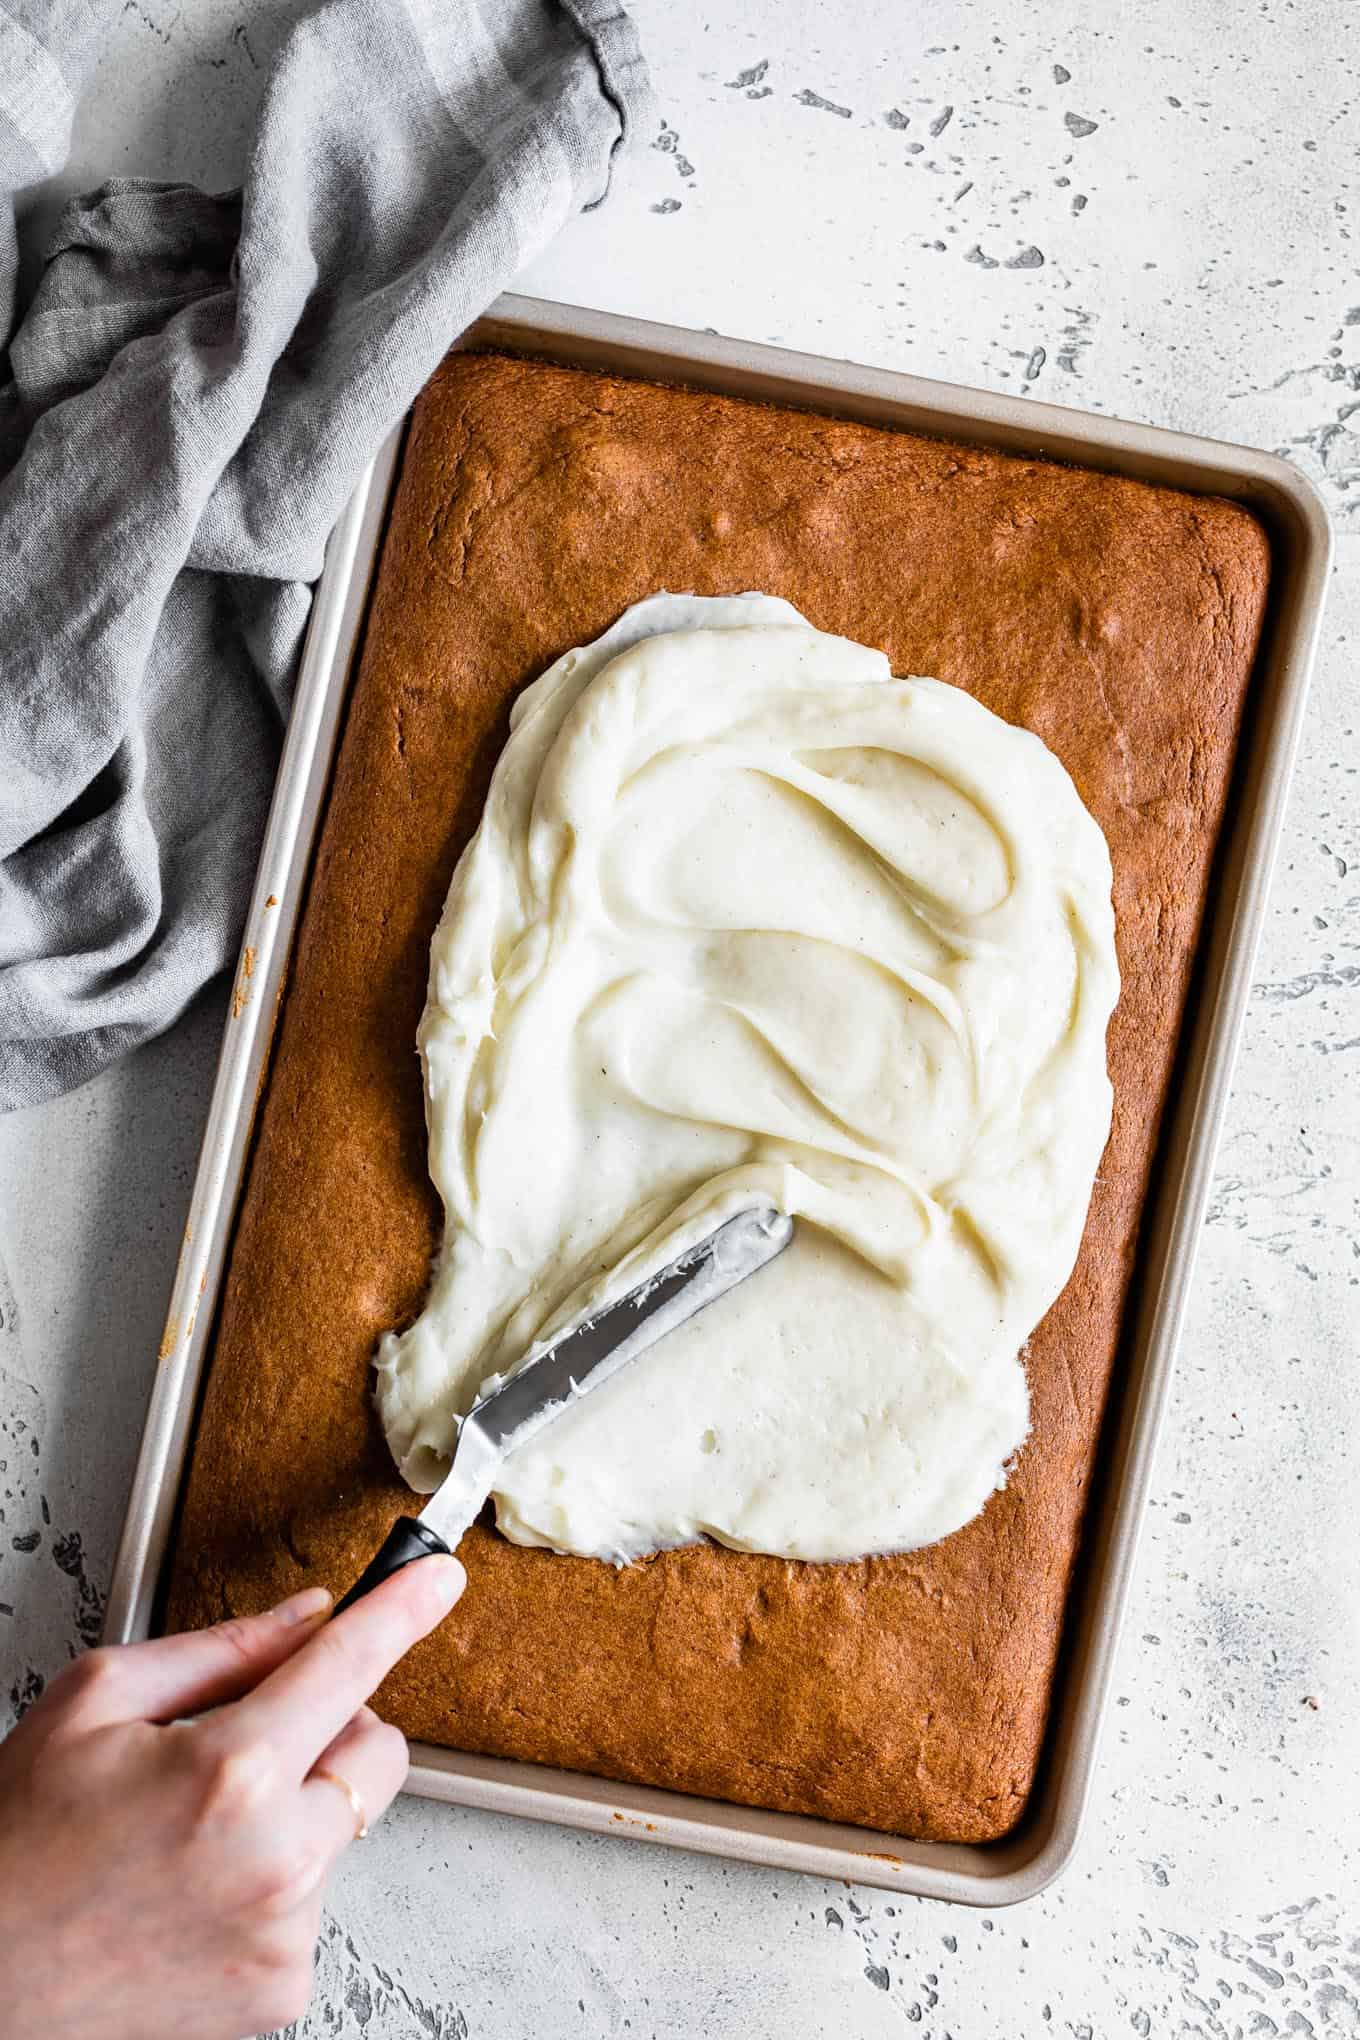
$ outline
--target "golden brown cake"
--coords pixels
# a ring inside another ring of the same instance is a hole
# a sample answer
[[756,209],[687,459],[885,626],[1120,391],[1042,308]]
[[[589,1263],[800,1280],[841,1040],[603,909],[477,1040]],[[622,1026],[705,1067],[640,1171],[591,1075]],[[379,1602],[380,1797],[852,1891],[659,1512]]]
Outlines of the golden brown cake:
[[319,1577],[343,1589],[411,1498],[395,1475],[372,1408],[370,1365],[378,1336],[418,1312],[438,1238],[439,1210],[426,1176],[421,1074],[414,1047],[431,939],[457,855],[475,826],[515,692],[569,647],[590,642],[631,603],[661,588],[711,594],[757,589],[787,597],[816,627],[883,648],[895,671],[955,682],[1050,744],[1105,831],[1113,858],[1123,995],[1109,1034],[1115,1118],[1075,1273],[1027,1349],[1034,1427],[1007,1486],[968,1527],[925,1551],[821,1567],[696,1546],[625,1568],[514,1546],[479,1524],[460,1547],[471,1584],[455,1615],[391,1675],[377,1704],[412,1737],[924,1837],[976,1842],[1005,1834],[1020,1817],[1034,1776],[1089,1482],[1266,594],[1269,547],[1252,516],[1230,503],[763,405],[491,355],[454,354],[418,403],[257,1128],[172,1571],[169,1623],[192,1626],[260,1607]]

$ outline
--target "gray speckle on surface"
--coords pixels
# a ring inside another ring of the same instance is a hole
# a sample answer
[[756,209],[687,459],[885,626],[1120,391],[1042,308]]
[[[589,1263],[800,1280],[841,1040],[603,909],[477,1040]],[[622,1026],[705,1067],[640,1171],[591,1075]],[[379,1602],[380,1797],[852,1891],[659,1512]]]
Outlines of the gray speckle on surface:
[[793,95],[801,105],[834,114],[845,119],[852,118],[852,109],[848,106],[837,103],[822,96],[805,87]]
[[1068,111],[1064,116],[1064,125],[1072,136],[1079,139],[1088,137],[1097,131],[1099,123]]
[[653,149],[671,158],[679,175],[686,180],[692,180],[695,174],[695,166],[680,149],[680,138],[678,130],[664,123],[661,130],[651,145]]
[[1095,323],[1095,314],[1079,307],[1065,306],[1067,321],[1061,328],[1061,344],[1057,353],[1057,366],[1069,374],[1078,377],[1081,373],[1080,361],[1093,342],[1092,329]]
[[1054,83],[1061,86],[1069,82],[1072,74],[1062,63],[1055,63],[1052,67],[1052,75]]
[[88,1647],[99,1641],[104,1609],[103,1593],[87,1574],[82,1537],[78,1530],[53,1540],[52,1557],[58,1569],[74,1583],[77,1595],[77,1603],[74,1616],[76,1631],[80,1642]]
[[26,1666],[17,1672],[10,1684],[8,1694],[10,1713],[10,1725],[17,1724],[46,1688],[43,1675],[32,1666]]
[[762,59],[751,67],[739,71],[733,79],[726,81],[727,89],[747,89],[762,84],[769,69],[769,59]]
[[1042,251],[1036,246],[1030,245],[1006,260],[1004,267],[1013,270],[1031,270],[1043,267],[1045,258]]
[[[1038,396],[1283,451],[1322,490],[1338,534],[1329,612],[1134,1588],[1084,1841],[1059,1884],[1026,1907],[987,1915],[414,1801],[401,1801],[334,1878],[306,2040],[773,2040],[829,2033],[878,2040],[1137,2034],[1143,2040],[1353,2040],[1360,2028],[1360,1865],[1349,1787],[1360,1769],[1360,1590],[1354,1568],[1354,1439],[1360,1435],[1360,903],[1360,516],[1360,312],[1353,8],[1332,0],[1244,12],[1236,42],[1209,0],[1092,11],[1088,0],[970,9],[953,0],[908,47],[899,0],[864,0],[814,49],[786,6],[756,0],[724,21],[658,0],[631,0],[676,143],[619,167],[616,200],[577,221],[519,279],[525,291],[1018,394],[1041,347]],[[106,1592],[225,1010],[214,995],[156,1046],[69,1099],[0,1124],[0,1607],[0,1723],[15,1719],[80,1646],[81,1584]],[[76,124],[73,168],[23,199],[34,233],[55,222],[62,196],[120,171],[234,185],[269,59],[300,0],[145,0],[112,22]],[[832,103],[872,114],[811,121],[786,82],[815,75]],[[1057,118],[1071,97],[1100,121],[1093,154]],[[650,206],[684,198],[685,221],[657,234]],[[996,258],[1033,244],[1045,267],[1012,274]],[[957,117],[943,137],[912,146],[946,102]],[[1070,212],[1077,162],[1092,218]],[[703,170],[694,189],[678,180],[679,155]]]

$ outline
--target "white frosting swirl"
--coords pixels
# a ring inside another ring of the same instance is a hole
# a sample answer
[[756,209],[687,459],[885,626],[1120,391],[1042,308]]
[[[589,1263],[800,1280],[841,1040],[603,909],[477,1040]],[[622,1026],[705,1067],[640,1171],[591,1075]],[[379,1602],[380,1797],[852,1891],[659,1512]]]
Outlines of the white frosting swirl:
[[478,1386],[616,1287],[739,1204],[768,1198],[801,1221],[790,1250],[511,1457],[496,1494],[499,1529],[519,1541],[620,1559],[708,1535],[738,1547],[824,1561],[926,1544],[968,1522],[998,1485],[1028,1426],[1022,1345],[1070,1275],[1111,1114],[1104,1031],[1118,991],[1108,848],[1064,769],[1041,741],[936,680],[893,679],[882,653],[814,630],[788,605],[760,595],[712,600],[658,596],[637,605],[589,649],[568,653],[519,698],[479,830],[459,863],[433,947],[422,1028],[432,1175],[447,1208],[447,1233],[422,1317],[379,1352],[379,1404],[394,1456],[416,1488],[435,1486]]

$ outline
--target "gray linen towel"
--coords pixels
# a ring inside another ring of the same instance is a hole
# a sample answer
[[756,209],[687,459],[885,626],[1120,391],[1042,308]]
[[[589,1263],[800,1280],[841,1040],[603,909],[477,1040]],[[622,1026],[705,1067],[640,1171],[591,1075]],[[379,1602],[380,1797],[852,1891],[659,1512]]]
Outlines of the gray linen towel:
[[[326,539],[361,469],[455,338],[575,211],[602,201],[618,144],[652,111],[645,72],[629,18],[610,0],[324,0],[289,35],[271,71],[244,191],[217,196],[122,178],[68,207],[31,309],[8,343],[8,382],[0,381],[0,1108],[36,1102],[77,1084],[168,1025],[236,952],[304,626]],[[13,321],[16,244],[10,194],[59,167],[97,11],[87,0],[0,0],[0,334]]]

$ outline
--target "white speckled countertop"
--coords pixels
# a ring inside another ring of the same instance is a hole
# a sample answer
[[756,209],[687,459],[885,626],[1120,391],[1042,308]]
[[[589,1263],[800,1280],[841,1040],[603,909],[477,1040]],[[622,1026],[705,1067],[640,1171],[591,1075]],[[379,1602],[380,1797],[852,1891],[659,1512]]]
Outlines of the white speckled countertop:
[[[1320,665],[1086,1839],[1066,1877],[1040,1900],[994,1917],[405,1801],[345,1864],[334,1887],[306,2040],[561,2040],[561,2035],[762,2040],[838,2032],[857,2039],[1154,2036],[1360,2036],[1360,1562],[1352,1482],[1360,1403],[1360,845],[1355,649],[1360,640],[1360,207],[1356,11],[1343,0],[1145,0],[1139,8],[958,0],[736,0],[702,9],[633,0],[668,123],[609,207],[578,222],[523,280],[537,293],[1013,391],[1282,449],[1319,482],[1337,523],[1338,553]],[[0,1122],[0,1726],[98,1626],[225,1007],[213,994],[163,1042],[58,1105]],[[235,182],[266,64],[290,9],[264,0],[127,0],[83,110],[65,191],[121,171]]]

